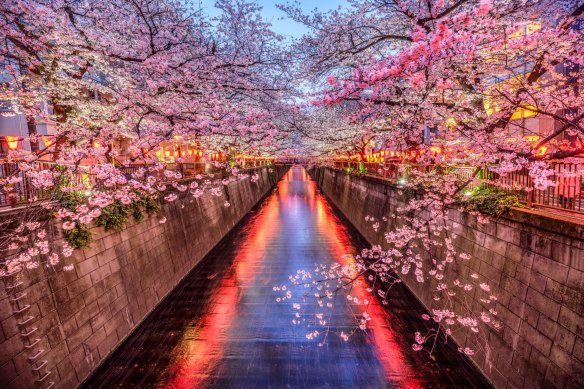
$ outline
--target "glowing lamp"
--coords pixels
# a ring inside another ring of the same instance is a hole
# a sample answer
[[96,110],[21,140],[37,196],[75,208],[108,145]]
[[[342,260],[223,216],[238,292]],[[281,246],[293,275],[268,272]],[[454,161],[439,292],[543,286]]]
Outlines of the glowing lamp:
[[199,157],[202,157],[203,153],[204,152],[200,151],[198,153]]
[[45,148],[49,147],[52,143],[52,140],[48,137],[43,137],[45,136],[41,137],[42,143],[44,144]]
[[165,151],[165,156],[168,157],[170,156],[170,151],[166,150],[168,151]]
[[6,141],[9,149],[12,150],[14,150],[18,148],[20,138],[16,136],[5,136]]
[[538,148],[535,154],[536,156],[541,157],[545,156],[547,153],[548,147],[546,146],[542,146]]

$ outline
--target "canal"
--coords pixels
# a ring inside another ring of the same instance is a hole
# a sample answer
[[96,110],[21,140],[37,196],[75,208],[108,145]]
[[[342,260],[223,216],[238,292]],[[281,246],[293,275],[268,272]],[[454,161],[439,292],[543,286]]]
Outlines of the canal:
[[[115,351],[86,383],[84,387],[253,388],[366,388],[490,387],[475,367],[452,345],[439,344],[432,359],[427,353],[413,352],[413,331],[423,329],[425,324],[420,317],[421,305],[401,283],[391,289],[390,304],[384,307],[373,298],[367,310],[372,319],[366,332],[358,331],[345,342],[336,335],[329,335],[324,346],[319,348],[319,340],[307,340],[307,325],[293,325],[294,311],[289,303],[275,302],[282,292],[273,291],[273,286],[283,284],[299,269],[311,270],[315,263],[331,264],[336,261],[348,261],[346,254],[354,254],[367,245],[358,234],[335,212],[302,167],[296,165],[284,177],[273,192],[267,197],[195,268],[119,348]],[[337,333],[351,331],[355,324],[355,308],[344,299],[338,301],[330,320],[331,330]],[[366,298],[366,284],[351,293]]]

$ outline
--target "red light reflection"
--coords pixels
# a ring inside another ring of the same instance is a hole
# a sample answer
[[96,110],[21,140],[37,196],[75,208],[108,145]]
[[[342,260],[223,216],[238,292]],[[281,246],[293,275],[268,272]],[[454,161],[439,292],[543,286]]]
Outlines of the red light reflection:
[[[363,276],[359,278],[361,285],[353,287],[351,294],[357,297],[362,301],[366,299],[370,301],[368,307],[361,306],[353,308],[359,310],[358,315],[366,311],[371,317],[367,330],[377,350],[377,354],[384,369],[387,378],[393,382],[398,382],[405,388],[423,388],[422,380],[416,378],[416,373],[407,362],[402,349],[396,340],[395,334],[387,325],[386,312],[374,296],[366,290],[367,286],[367,280]],[[327,233],[334,243],[332,247],[334,258],[343,265],[354,263],[354,259],[345,255],[355,252],[355,248],[351,245],[347,229],[336,219],[322,195],[316,193],[316,181],[310,180],[307,184],[314,204],[317,211],[317,226],[323,233]]]
[[[291,169],[279,183],[277,195],[272,195],[255,219],[248,224],[247,239],[238,247],[233,264],[215,289],[207,310],[195,326],[186,330],[173,353],[175,356],[167,370],[169,378],[164,387],[173,388],[195,387],[203,386],[224,357],[226,346],[229,341],[228,333],[231,324],[237,321],[239,303],[242,297],[240,285],[252,285],[261,274],[262,264],[271,259],[265,257],[266,246],[272,240],[278,238],[283,223],[281,213],[285,211],[294,223],[295,213],[307,205],[316,222],[316,235],[321,234],[327,237],[325,244],[329,245],[328,249],[333,259],[345,264],[349,261],[345,255],[356,250],[346,229],[334,215],[322,195],[318,193],[315,182],[311,180],[304,169]],[[362,300],[367,298],[370,302],[369,308],[357,307],[361,314],[366,308],[372,319],[368,331],[376,349],[375,353],[383,367],[387,379],[406,388],[422,388],[419,377],[407,362],[403,350],[395,339],[395,335],[387,325],[386,314],[383,308],[371,294],[366,291],[365,279],[361,279],[362,285],[354,288],[352,294]],[[269,284],[269,278],[260,282],[264,285]],[[301,189],[292,181],[302,182]],[[298,217],[306,216],[301,213]]]
[[207,380],[214,367],[221,361],[225,350],[225,344],[229,340],[226,333],[230,325],[238,315],[237,309],[240,296],[240,290],[237,286],[243,282],[248,283],[259,274],[255,270],[263,258],[267,242],[278,234],[279,203],[277,196],[271,196],[255,220],[249,224],[250,229],[248,233],[249,241],[239,246],[233,264],[233,271],[227,271],[220,284],[216,287],[207,311],[196,325],[185,332],[174,352],[176,356],[168,369],[171,378],[162,386],[168,388],[197,388]]

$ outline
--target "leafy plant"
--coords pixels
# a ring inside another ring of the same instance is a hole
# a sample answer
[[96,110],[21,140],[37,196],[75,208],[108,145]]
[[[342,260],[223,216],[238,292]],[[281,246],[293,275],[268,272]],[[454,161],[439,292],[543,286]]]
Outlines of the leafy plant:
[[65,208],[71,211],[75,211],[76,207],[84,203],[83,195],[79,192],[63,192],[61,197],[60,202],[61,207]]
[[125,205],[118,201],[115,201],[114,203],[106,207],[101,210],[101,214],[95,221],[96,225],[104,227],[105,231],[116,230],[121,230],[125,225],[129,219],[130,207]]
[[151,214],[157,213],[160,209],[160,207],[158,203],[155,198],[151,196],[146,196],[148,197],[143,197],[140,201],[141,204],[145,212],[150,215]]
[[138,203],[134,203],[132,206],[132,215],[135,221],[139,222],[143,220],[144,218],[144,214],[142,210],[142,209]]
[[74,228],[70,230],[64,230],[64,238],[73,248],[78,249],[86,247],[91,243],[92,238],[92,234],[89,228],[85,225],[80,224],[76,223]]
[[517,194],[507,192],[497,188],[489,187],[481,187],[465,192],[461,201],[467,210],[476,211],[496,217],[497,217],[509,211],[513,207],[523,207]]

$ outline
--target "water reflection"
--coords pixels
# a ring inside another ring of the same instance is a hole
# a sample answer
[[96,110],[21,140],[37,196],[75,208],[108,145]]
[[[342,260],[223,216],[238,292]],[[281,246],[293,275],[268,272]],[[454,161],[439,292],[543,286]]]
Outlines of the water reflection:
[[[420,325],[419,305],[404,288],[393,289],[390,311],[366,294],[365,285],[351,292],[362,299],[369,297],[370,328],[366,333],[359,331],[347,343],[332,334],[324,347],[318,348],[318,341],[306,340],[307,327],[291,325],[294,313],[290,305],[276,302],[277,293],[272,290],[273,286],[284,282],[299,269],[312,269],[314,262],[331,263],[338,260],[349,261],[345,254],[356,254],[363,242],[338,219],[303,168],[294,166],[279,183],[278,188],[243,225],[231,233],[179,286],[106,363],[88,383],[89,387],[111,387],[152,386],[176,388],[214,387],[219,388],[295,388],[472,387],[486,386],[480,377],[462,356],[449,347],[439,347],[435,362],[411,349],[413,327]],[[334,331],[350,330],[360,309],[339,298],[330,318]]]

